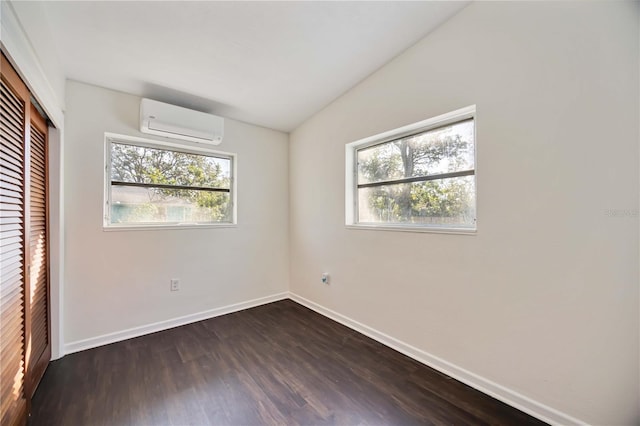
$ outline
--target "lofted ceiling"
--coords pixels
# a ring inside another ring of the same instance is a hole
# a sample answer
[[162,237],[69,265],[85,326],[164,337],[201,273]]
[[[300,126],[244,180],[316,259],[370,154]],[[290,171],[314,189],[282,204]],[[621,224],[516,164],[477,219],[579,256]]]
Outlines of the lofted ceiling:
[[98,1],[73,2],[45,1],[42,7],[52,33],[58,59],[67,78],[208,112],[283,131],[290,131],[462,9],[469,2],[441,1],[409,2],[274,2]]

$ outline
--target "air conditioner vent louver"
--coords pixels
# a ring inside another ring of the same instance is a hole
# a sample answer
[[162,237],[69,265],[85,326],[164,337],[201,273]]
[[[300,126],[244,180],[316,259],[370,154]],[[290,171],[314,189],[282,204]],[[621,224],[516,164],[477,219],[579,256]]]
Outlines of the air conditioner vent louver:
[[140,106],[140,132],[171,138],[215,145],[221,144],[224,128],[224,119],[221,117],[160,102],[149,99],[142,99]]

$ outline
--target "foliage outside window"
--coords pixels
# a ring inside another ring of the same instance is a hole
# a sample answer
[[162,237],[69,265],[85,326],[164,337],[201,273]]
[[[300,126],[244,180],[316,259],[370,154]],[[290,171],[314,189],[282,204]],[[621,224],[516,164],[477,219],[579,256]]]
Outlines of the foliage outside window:
[[466,109],[390,132],[378,137],[369,138],[363,142],[355,142],[347,149],[352,149],[354,182],[353,189],[354,218],[351,224],[356,225],[404,228],[469,231],[476,229],[475,146],[475,123],[472,109]]
[[184,151],[176,148],[137,142],[124,139],[108,139],[108,186],[106,220],[106,226],[136,226],[226,224],[233,223],[233,157],[225,155]]

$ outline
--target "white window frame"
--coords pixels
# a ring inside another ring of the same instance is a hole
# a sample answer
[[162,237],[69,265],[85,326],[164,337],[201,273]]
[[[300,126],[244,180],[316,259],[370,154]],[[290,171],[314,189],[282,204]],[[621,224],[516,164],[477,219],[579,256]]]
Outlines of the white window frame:
[[[477,121],[475,104],[451,112],[365,138],[346,144],[345,149],[345,224],[347,228],[354,229],[441,233],[472,235],[477,234],[477,197],[478,193],[477,182],[478,169],[477,164],[477,139],[476,125]],[[444,225],[405,223],[358,223],[358,176],[357,151],[375,145],[381,144],[448,125],[473,118],[474,128],[474,182],[476,210],[476,219],[473,227],[459,227]]]
[[[228,228],[237,226],[237,173],[238,167],[237,154],[210,149],[199,144],[184,142],[162,141],[106,132],[104,136],[104,189],[103,212],[103,231],[177,229]],[[112,224],[110,220],[111,210],[111,142],[157,149],[168,150],[200,155],[213,156],[230,160],[230,202],[232,203],[231,222],[209,223],[196,223],[192,222],[184,223],[171,222],[159,223]]]

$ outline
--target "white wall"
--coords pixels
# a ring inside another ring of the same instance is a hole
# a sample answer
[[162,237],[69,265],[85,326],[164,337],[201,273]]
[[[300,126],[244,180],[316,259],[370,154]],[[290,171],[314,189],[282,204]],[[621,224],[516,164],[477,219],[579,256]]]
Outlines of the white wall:
[[31,91],[58,129],[63,126],[64,96],[66,78],[56,53],[57,49],[52,36],[42,4],[38,2],[1,1],[0,14],[2,21],[0,38],[10,60]]
[[[108,132],[152,138],[138,132],[138,97],[68,80],[67,87],[66,133],[64,190],[66,249],[64,311],[64,330],[67,346],[79,341],[271,295],[288,291],[288,138],[286,134],[227,119],[225,123],[225,137],[218,150],[238,153],[238,226],[234,228],[132,231],[102,231],[104,133]],[[169,292],[170,278],[181,278],[181,291]]]
[[51,339],[52,358],[55,359],[63,355],[63,338],[60,325],[62,321],[61,301],[63,290],[62,280],[63,276],[63,251],[64,243],[62,233],[63,220],[62,197],[62,154],[64,147],[64,96],[65,78],[56,56],[52,53],[55,48],[48,28],[42,14],[42,5],[34,3],[27,4],[2,1],[0,5],[0,39],[3,50],[44,110],[55,127],[50,126],[48,142],[49,146],[49,211],[50,299]]
[[[639,402],[638,215],[639,196],[638,3],[604,2],[478,2],[470,6],[295,130],[290,137],[290,276],[292,292],[507,388],[503,397],[515,392],[532,399],[534,411],[545,405],[561,412],[551,417],[557,421],[571,421],[563,414],[595,424],[637,424],[640,420]],[[477,105],[478,234],[467,236],[344,229],[344,149],[345,143],[473,104]],[[323,270],[332,273],[331,286],[319,283]],[[607,210],[615,210],[618,216],[608,216]]]

